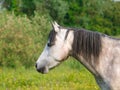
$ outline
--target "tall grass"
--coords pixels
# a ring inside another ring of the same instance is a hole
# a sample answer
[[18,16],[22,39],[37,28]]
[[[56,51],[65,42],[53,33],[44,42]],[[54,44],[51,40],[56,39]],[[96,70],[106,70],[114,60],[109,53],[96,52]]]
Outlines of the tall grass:
[[24,65],[24,66],[28,67],[34,64],[39,55],[42,48],[43,47],[47,37],[47,35],[50,29],[50,24],[46,18],[45,16],[40,16],[37,12],[35,15],[32,19],[27,18],[27,16],[15,16],[14,13],[0,13],[0,65],[2,66],[19,67],[20,65]]
[[82,70],[78,70],[70,67],[68,65],[69,62],[70,64],[71,60],[68,60],[61,65],[57,67],[53,70],[48,73],[49,74],[43,75],[41,74],[36,71],[35,68],[32,67],[28,69],[23,68],[25,67],[13,69],[4,68],[0,68],[0,90],[99,90],[98,86],[96,85],[95,80],[94,80],[92,75],[87,71],[86,70],[86,69],[82,67]]

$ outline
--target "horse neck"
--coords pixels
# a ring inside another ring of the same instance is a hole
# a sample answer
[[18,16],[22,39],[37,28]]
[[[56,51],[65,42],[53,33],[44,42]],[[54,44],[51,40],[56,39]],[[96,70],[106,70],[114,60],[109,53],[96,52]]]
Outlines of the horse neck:
[[93,59],[89,60],[85,59],[82,55],[73,55],[75,56],[72,55],[74,58],[87,68],[92,74],[97,75],[98,75],[98,72],[96,71],[97,61],[96,61]]
[[[107,56],[112,57],[111,51],[112,53],[113,51],[112,52],[113,47],[119,46],[120,44],[120,39],[112,38],[108,36],[102,36],[101,41],[102,45],[102,49],[98,58],[92,58],[94,57],[90,58],[86,58],[81,54],[83,53],[76,54],[78,53],[70,55],[72,56],[82,64],[91,72],[96,75],[97,75],[101,72],[98,72],[101,70],[98,70],[98,67],[104,67],[99,65],[101,64],[99,63],[104,63],[105,60],[104,60]],[[109,44],[109,48],[108,46]]]
[[72,56],[74,57],[84,65],[88,70],[94,74],[95,74],[97,73],[95,69],[98,62],[99,56],[102,48],[102,44],[101,37],[102,37],[100,33],[90,31],[84,30],[76,30],[78,31],[74,31],[74,36],[72,46]]

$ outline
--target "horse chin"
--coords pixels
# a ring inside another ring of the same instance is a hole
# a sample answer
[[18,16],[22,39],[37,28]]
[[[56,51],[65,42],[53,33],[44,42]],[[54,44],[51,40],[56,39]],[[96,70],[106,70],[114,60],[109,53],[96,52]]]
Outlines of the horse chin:
[[54,67],[50,67],[49,70],[51,70],[55,68],[55,65]]
[[55,68],[60,65],[60,62],[57,62],[57,64],[53,66],[51,66],[50,65],[49,70],[51,70]]
[[49,71],[49,69],[45,69],[43,73],[41,74],[47,74]]

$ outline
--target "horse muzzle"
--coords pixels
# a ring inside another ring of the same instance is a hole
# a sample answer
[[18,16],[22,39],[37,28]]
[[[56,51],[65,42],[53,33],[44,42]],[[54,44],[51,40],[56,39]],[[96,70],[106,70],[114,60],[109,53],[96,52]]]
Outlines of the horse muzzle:
[[35,65],[36,69],[39,73],[46,74],[48,73],[48,71],[47,67],[43,67],[39,68],[37,66],[37,64]]

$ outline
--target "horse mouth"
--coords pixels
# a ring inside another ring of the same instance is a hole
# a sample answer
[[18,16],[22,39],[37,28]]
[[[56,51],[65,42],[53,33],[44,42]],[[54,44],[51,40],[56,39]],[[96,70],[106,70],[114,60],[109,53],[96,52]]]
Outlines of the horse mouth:
[[47,67],[43,67],[38,69],[36,68],[37,71],[42,74],[47,74],[49,71],[50,70],[54,69],[56,66],[48,68]]
[[57,64],[53,66],[46,66],[39,68],[38,69],[36,65],[36,69],[39,73],[46,74],[50,71],[48,70],[51,70],[58,66],[58,65],[61,63]]

